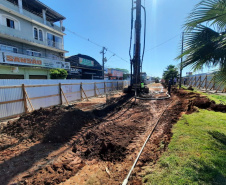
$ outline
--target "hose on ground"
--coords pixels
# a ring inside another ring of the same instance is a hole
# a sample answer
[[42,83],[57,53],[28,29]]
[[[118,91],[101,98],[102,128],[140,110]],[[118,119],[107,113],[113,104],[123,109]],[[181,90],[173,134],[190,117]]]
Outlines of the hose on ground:
[[132,168],[130,170],[126,178],[123,182],[122,185],[127,185],[129,179],[131,174],[137,163],[143,151],[143,150],[147,143],[150,138],[155,130],[159,122],[159,121],[165,112],[171,104],[173,101],[171,101],[167,106],[158,119],[154,127],[147,138],[140,151],[136,159],[133,164]]
[[143,97],[135,96],[136,99],[145,100],[162,100],[169,99],[171,96],[167,93],[169,92],[166,93],[167,97],[154,98],[152,97]]

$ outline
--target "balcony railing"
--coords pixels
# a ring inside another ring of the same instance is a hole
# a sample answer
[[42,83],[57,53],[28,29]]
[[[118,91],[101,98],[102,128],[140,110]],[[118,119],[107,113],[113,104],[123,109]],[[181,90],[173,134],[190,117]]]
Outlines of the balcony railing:
[[[40,17],[24,9],[23,8],[23,12],[22,16],[23,15],[34,20],[39,22],[43,24],[43,18]],[[7,7],[14,11],[18,13],[20,13],[19,11],[19,7],[16,5],[15,5],[12,3],[6,0],[4,0],[1,2],[3,6]],[[61,27],[60,27],[55,24],[51,24],[51,23],[47,21],[47,24],[46,25],[60,32],[62,32],[62,31]]]
[[47,40],[47,45],[51,47],[53,47],[59,49],[63,49],[63,47],[62,43],[58,42],[55,42],[51,40]]
[[[20,39],[24,40],[26,42],[35,43],[50,47],[62,50],[64,50],[64,47],[62,43],[56,42],[50,40],[40,41],[33,38],[33,35],[29,36],[23,33],[25,32],[18,30],[4,26],[0,25],[0,34],[1,34],[9,36]],[[23,37],[26,36],[28,37]]]

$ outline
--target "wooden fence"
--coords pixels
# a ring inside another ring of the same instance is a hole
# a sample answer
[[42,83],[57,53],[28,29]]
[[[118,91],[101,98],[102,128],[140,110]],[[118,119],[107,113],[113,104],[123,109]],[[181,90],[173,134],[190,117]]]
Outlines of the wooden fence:
[[197,87],[195,88],[201,89],[207,91],[213,91],[215,93],[221,92],[224,93],[226,92],[226,88],[224,87],[223,83],[217,83],[214,78],[213,75],[209,75],[208,74],[204,75],[197,75],[185,78],[184,81],[186,78],[185,85],[190,86]]
[[64,104],[69,105],[69,103],[77,101],[86,99],[87,100],[91,97],[96,97],[107,93],[110,91],[122,90],[125,86],[129,86],[127,81],[107,81],[103,82],[82,83],[84,82],[76,83],[70,83],[72,84],[65,83],[38,85],[26,85],[24,84],[20,85],[4,86],[0,86],[0,118],[6,118],[21,114],[30,112],[38,109],[41,107],[47,107],[55,105],[62,105]]

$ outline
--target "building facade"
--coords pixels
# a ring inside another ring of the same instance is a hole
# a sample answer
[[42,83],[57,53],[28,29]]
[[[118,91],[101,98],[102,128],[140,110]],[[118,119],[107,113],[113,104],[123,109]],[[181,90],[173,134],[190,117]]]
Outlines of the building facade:
[[123,75],[124,73],[122,71],[114,69],[108,69],[108,76],[109,80],[123,80]]
[[68,72],[68,79],[103,79],[102,74],[102,67],[95,59],[91,57],[86,55],[78,54],[79,55],[74,55],[66,58],[65,60],[70,63],[71,68]]
[[[50,78],[50,69],[59,68],[70,69],[70,64],[65,61],[64,57],[66,52],[64,49],[64,30],[63,23],[64,17],[38,0],[0,0],[0,79],[46,79]],[[54,24],[59,21],[59,26]]]

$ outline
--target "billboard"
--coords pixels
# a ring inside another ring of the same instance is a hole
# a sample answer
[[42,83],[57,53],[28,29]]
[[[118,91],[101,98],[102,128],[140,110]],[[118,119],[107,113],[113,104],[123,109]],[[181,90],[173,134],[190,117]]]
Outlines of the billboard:
[[70,63],[68,62],[54,60],[43,58],[36,57],[32,56],[23,55],[15,53],[2,52],[1,54],[0,52],[0,63],[11,64],[21,65],[32,66],[48,68],[57,68],[66,69],[70,69]]
[[123,77],[123,72],[121,71],[116,70],[112,69],[111,74],[112,72],[112,76],[117,77]]
[[88,66],[92,66],[93,68],[94,64],[94,61],[88,60],[89,59],[79,58],[79,64]]

